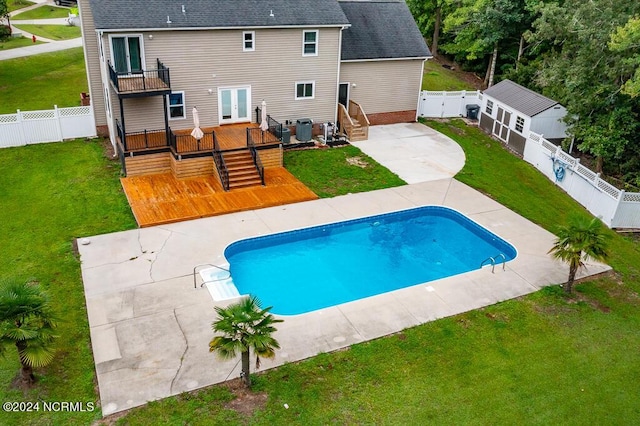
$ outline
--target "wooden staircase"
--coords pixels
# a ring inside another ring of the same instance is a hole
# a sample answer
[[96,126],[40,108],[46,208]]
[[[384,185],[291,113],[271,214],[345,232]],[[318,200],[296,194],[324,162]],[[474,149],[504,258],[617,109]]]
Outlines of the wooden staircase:
[[228,170],[229,178],[229,190],[233,189],[263,185],[260,174],[253,160],[250,150],[246,149],[247,150],[240,150],[227,152],[223,152],[224,161]]
[[339,131],[347,135],[348,140],[352,142],[359,141],[363,141],[368,139],[368,129],[370,125],[369,121],[361,106],[356,102],[350,100],[348,109],[343,105],[339,104],[338,108],[340,128]]

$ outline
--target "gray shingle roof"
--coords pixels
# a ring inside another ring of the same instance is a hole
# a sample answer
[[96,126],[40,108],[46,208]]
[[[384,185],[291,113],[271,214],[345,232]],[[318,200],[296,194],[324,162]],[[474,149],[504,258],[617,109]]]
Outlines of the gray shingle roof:
[[405,2],[396,0],[378,1],[371,1],[340,1],[339,3],[347,18],[352,26],[343,31],[342,54],[342,60],[382,59],[431,57],[430,52]]
[[[89,0],[97,29],[107,30],[112,29],[208,28],[233,27],[291,26],[308,26],[340,25],[349,24],[336,0]],[[181,13],[183,4],[186,13]],[[172,23],[167,24],[167,16]],[[270,16],[272,11],[274,16]]]
[[532,117],[558,104],[559,103],[555,101],[509,80],[504,80],[485,90],[483,93],[512,108],[530,117]]

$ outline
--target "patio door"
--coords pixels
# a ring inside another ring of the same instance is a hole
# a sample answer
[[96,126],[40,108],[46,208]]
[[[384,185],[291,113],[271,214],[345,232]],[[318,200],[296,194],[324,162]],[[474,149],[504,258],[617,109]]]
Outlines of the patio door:
[[113,66],[118,73],[141,73],[144,67],[143,61],[141,36],[137,35],[132,36],[125,36],[111,37],[112,57]]
[[503,141],[507,142],[509,134],[509,126],[511,118],[511,112],[505,110],[501,107],[498,107],[497,111],[497,115],[496,119],[494,123],[493,134]]
[[220,88],[218,91],[219,97],[218,101],[219,119],[219,124],[225,124],[251,121],[251,90],[250,86],[242,86],[244,87]]

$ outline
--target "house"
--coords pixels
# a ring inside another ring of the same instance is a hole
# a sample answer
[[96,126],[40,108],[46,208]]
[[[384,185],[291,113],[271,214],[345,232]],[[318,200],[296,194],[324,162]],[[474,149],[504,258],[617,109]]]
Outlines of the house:
[[504,80],[487,89],[483,93],[479,125],[484,131],[495,136],[504,142],[517,152],[523,154],[526,139],[530,131],[543,135],[548,140],[558,143],[567,137],[567,126],[562,120],[566,114],[566,108],[553,100],[508,80]]
[[[190,158],[203,158],[225,149],[216,130],[227,124],[238,124],[253,128],[260,120],[256,108],[266,101],[272,138],[258,141],[275,149],[287,130],[295,135],[298,119],[311,119],[314,133],[320,132],[320,123],[337,122],[352,139],[365,138],[368,124],[415,121],[423,63],[431,55],[404,1],[265,0],[150,0],[142,2],[127,0],[79,0],[91,101],[100,133],[108,135],[120,155],[126,174],[177,170],[180,161]],[[193,107],[197,107],[200,125],[206,132],[198,141],[188,134],[194,127]],[[265,155],[267,167],[277,155]],[[254,133],[246,131],[245,147]],[[201,159],[202,170],[210,170]]]

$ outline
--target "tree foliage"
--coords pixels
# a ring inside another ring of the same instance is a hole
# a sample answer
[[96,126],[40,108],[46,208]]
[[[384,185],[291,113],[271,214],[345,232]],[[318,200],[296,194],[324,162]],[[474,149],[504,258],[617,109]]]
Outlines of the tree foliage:
[[47,294],[37,284],[15,280],[5,280],[0,283],[0,353],[4,354],[9,346],[15,346],[21,363],[21,378],[24,385],[32,385],[35,380],[32,368],[46,366],[53,360],[54,352],[52,345],[55,335],[56,323]]
[[242,371],[241,378],[247,387],[251,387],[249,364],[250,350],[253,350],[256,356],[256,368],[260,368],[260,357],[271,358],[275,357],[275,350],[280,348],[279,343],[271,336],[276,330],[273,324],[283,322],[269,313],[271,307],[261,309],[259,300],[255,296],[251,296],[237,303],[224,307],[216,307],[217,318],[212,325],[214,332],[223,334],[215,336],[210,342],[209,350],[216,353],[223,359],[232,359],[240,352],[242,363]]
[[580,268],[584,267],[584,260],[593,259],[599,261],[604,261],[608,258],[607,238],[603,231],[603,227],[602,222],[596,218],[589,220],[582,218],[572,218],[568,226],[559,227],[557,234],[558,236],[549,252],[555,258],[569,264],[569,274],[567,282],[564,288],[567,293],[571,295],[576,274]]

